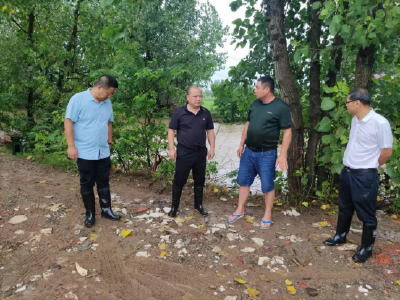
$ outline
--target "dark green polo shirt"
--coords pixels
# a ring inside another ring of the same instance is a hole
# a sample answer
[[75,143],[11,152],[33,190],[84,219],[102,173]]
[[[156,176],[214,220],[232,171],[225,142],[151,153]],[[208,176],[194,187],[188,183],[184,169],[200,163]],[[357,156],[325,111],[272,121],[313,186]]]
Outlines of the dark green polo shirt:
[[268,148],[277,147],[280,135],[280,130],[291,128],[291,118],[290,109],[280,98],[275,98],[273,101],[267,104],[263,104],[260,100],[256,99],[251,105],[248,116],[249,125],[247,133],[247,138],[245,142],[246,146],[248,147],[260,149],[261,148]]

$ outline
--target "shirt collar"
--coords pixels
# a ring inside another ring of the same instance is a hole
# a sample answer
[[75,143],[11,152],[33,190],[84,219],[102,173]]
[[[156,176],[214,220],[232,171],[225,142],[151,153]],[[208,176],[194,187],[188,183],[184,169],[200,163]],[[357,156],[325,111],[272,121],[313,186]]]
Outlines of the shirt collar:
[[[201,106],[199,110],[196,115],[198,115],[202,113],[202,112],[206,110]],[[187,105],[186,103],[185,108],[186,112],[188,112],[193,114],[195,113],[192,113],[192,112],[188,110]]]
[[370,112],[359,122],[362,122],[367,123],[373,115],[374,113],[375,115],[375,111],[371,108]]
[[94,98],[90,92],[90,90],[93,88],[89,88],[87,91],[87,92],[91,98],[90,101],[93,101],[97,104],[101,105],[107,101],[109,101],[109,99],[102,101],[101,100],[99,104]]

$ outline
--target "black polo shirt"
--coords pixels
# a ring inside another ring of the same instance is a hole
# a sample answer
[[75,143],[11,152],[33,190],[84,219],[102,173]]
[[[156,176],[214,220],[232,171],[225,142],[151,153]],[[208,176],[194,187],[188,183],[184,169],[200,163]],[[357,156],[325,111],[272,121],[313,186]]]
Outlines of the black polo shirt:
[[206,147],[206,131],[214,129],[213,121],[209,110],[201,106],[199,110],[196,115],[188,110],[186,105],[176,109],[173,113],[169,126],[170,129],[177,131],[177,136],[178,144],[182,145],[188,148],[197,149],[197,148]]

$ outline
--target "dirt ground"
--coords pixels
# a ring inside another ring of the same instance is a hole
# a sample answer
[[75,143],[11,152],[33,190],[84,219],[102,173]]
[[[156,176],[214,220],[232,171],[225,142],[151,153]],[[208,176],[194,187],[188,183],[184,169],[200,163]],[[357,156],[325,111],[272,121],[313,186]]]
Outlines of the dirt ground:
[[[319,208],[296,208],[300,215],[296,217],[282,214],[284,208],[276,206],[273,216],[274,224],[270,230],[259,230],[258,225],[264,209],[259,200],[253,200],[245,213],[255,221],[244,218],[231,225],[225,220],[235,207],[237,198],[221,201],[218,193],[207,196],[203,205],[211,212],[207,219],[194,212],[190,186],[184,192],[177,220],[167,218],[163,210],[170,206],[170,192],[142,178],[129,178],[120,174],[112,174],[111,184],[114,210],[123,215],[123,221],[115,222],[100,218],[98,203],[96,225],[90,229],[83,227],[84,209],[79,193],[79,178],[71,174],[40,165],[24,158],[0,154],[0,298],[7,299],[262,299],[400,299],[400,268],[400,223],[381,212],[379,216],[379,231],[373,257],[366,263],[358,265],[351,260],[354,250],[324,247],[322,241],[334,233],[336,215],[329,216]],[[354,247],[360,244],[360,221],[354,221],[347,246]],[[26,216],[26,220],[16,224],[11,224],[19,215]]]

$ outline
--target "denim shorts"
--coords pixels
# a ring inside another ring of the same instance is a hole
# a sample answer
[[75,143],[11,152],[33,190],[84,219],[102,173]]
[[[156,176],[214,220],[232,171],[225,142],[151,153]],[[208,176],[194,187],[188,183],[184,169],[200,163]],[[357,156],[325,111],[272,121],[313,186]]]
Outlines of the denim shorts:
[[241,186],[246,186],[250,187],[252,185],[257,174],[260,176],[261,182],[262,192],[266,193],[274,190],[274,183],[276,168],[275,166],[277,157],[277,150],[269,150],[261,152],[254,152],[246,147],[242,155],[240,162],[239,170],[237,179],[237,183]]

